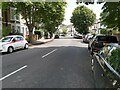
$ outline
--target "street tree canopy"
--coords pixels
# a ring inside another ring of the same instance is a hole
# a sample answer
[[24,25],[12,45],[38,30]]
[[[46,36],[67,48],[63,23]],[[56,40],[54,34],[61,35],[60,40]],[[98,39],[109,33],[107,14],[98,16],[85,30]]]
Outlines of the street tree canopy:
[[44,24],[45,27],[51,35],[52,37],[52,34],[56,31],[58,26],[61,24],[64,19],[64,15],[65,11],[66,2],[51,2],[53,3],[49,2],[46,2],[44,6],[47,8],[44,8],[44,14],[42,20]]
[[88,33],[89,27],[93,25],[96,19],[96,16],[93,12],[93,11],[82,5],[83,6],[79,6],[76,8],[75,9],[72,14],[71,21],[73,24],[75,28],[79,33],[84,34]]
[[[6,7],[11,7],[11,6],[16,8],[16,12],[21,14],[23,18],[24,19],[25,19],[27,27],[28,25],[29,33],[29,39],[31,43],[32,41],[33,28],[35,27],[36,23],[41,24],[39,23],[43,23],[48,30],[48,31],[51,30],[61,24],[61,23],[64,19],[64,15],[65,11],[64,6],[67,4],[63,2],[53,2],[55,3],[51,2],[30,2],[31,1],[29,0],[29,2],[10,2],[3,3],[3,5],[6,9]],[[49,32],[54,32],[52,31],[51,31]]]
[[108,28],[115,28],[119,30],[120,32],[120,1],[118,2],[106,2],[103,7],[102,10],[103,8],[103,12],[101,14],[101,18],[102,24],[106,25]]
[[14,7],[16,10],[16,14],[21,14],[23,19],[25,19],[26,23],[27,27],[28,25],[29,33],[29,39],[32,44],[32,38],[33,28],[35,27],[35,23],[37,22],[40,23],[41,21],[42,16],[40,15],[43,15],[39,12],[41,11],[43,6],[44,6],[44,3],[38,2],[39,3],[35,2],[4,2],[3,4],[2,2],[3,8],[3,9],[10,8],[10,7]]
[[[85,3],[87,5],[96,3],[95,2],[95,0],[76,0],[77,5],[78,4],[81,3]],[[100,4],[106,1],[107,0],[98,0],[96,1],[98,5],[99,4]]]

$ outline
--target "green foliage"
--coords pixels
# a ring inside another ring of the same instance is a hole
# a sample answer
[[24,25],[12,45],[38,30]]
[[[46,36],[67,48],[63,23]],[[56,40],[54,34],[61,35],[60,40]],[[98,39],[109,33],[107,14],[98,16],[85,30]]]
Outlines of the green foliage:
[[57,27],[61,24],[64,19],[65,7],[66,3],[64,2],[44,2],[46,1],[38,2],[32,2],[29,0],[28,1],[30,2],[6,2],[5,4],[5,2],[1,5],[3,5],[5,9],[7,7],[9,8],[11,6],[16,8],[16,13],[19,14],[19,13],[21,14],[23,19],[25,19],[27,25],[29,30],[29,37],[31,43],[32,41],[32,33],[34,26],[35,28],[36,23],[41,24],[39,23],[43,23],[45,27],[48,31],[48,32],[52,33],[56,31],[56,27]]
[[67,28],[64,28],[62,34],[67,34]]
[[11,33],[11,29],[9,28],[3,27],[2,30],[2,36],[6,36],[10,34]]
[[103,8],[103,12],[101,14],[101,20],[103,25],[105,25],[110,28],[118,28],[119,32],[120,30],[120,1],[118,2],[106,2],[103,7],[102,10]]
[[108,30],[106,28],[102,28],[100,31],[101,34],[108,34]]
[[43,8],[43,14],[44,12],[43,19],[42,20],[45,26],[45,27],[48,31],[48,32],[52,34],[53,33],[57,30],[57,27],[61,24],[64,19],[65,8],[66,4],[65,2],[51,2],[53,3],[49,2],[47,2],[44,4],[45,8]]
[[0,10],[2,7],[2,3],[0,1]]
[[44,31],[44,38],[48,39],[48,32],[45,28]]
[[73,12],[72,14],[71,21],[73,24],[75,28],[79,33],[84,34],[88,33],[89,27],[93,25],[96,19],[96,16],[93,12],[93,11],[82,5],[83,6],[78,6]]
[[118,68],[119,63],[120,64],[119,58],[120,60],[120,49],[116,49],[112,51],[111,54],[111,55],[108,59],[108,61],[115,70],[118,69],[119,74],[120,72],[120,67]]
[[35,35],[37,35],[41,36],[41,31],[40,30],[36,30],[34,31]]

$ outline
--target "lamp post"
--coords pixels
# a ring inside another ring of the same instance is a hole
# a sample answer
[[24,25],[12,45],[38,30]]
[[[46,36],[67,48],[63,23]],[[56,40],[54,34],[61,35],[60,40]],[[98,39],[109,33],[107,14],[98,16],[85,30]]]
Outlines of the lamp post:
[[[14,22],[15,28],[15,34],[17,32],[17,28],[16,21],[16,15],[14,15],[15,24]],[[16,7],[14,10],[16,11]]]

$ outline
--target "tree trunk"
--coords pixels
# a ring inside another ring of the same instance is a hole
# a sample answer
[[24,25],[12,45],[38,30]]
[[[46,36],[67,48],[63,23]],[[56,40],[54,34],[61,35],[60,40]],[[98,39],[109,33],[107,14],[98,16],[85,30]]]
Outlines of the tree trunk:
[[33,33],[33,26],[31,25],[28,26],[29,32],[29,41],[32,45],[33,41],[32,39]]
[[29,42],[32,44],[33,43],[32,36],[33,35],[31,31],[29,31]]
[[53,36],[52,30],[51,32],[49,29],[50,37],[51,39]]

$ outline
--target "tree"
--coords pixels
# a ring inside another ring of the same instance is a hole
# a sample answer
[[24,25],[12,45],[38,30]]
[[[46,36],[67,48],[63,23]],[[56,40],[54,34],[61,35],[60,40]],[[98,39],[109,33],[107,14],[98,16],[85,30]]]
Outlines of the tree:
[[3,8],[7,8],[12,7],[16,8],[16,14],[21,14],[23,19],[25,19],[26,23],[27,27],[28,25],[29,33],[29,37],[30,43],[32,43],[32,39],[33,29],[35,26],[36,21],[38,23],[42,22],[41,21],[41,17],[42,17],[40,13],[40,10],[41,12],[44,4],[44,2],[32,2],[28,1],[30,2],[5,2],[1,5],[3,5]]
[[[77,5],[78,4],[81,3],[85,3],[87,5],[96,3],[95,2],[95,0],[76,0]],[[102,3],[106,1],[104,0],[97,0],[97,4],[101,4]]]
[[96,19],[96,16],[93,12],[93,11],[82,5],[83,6],[78,6],[73,12],[72,14],[71,21],[73,24],[75,28],[79,33],[84,34],[88,33],[89,27],[93,25]]
[[103,7],[102,10],[103,8],[103,12],[101,14],[101,18],[102,24],[106,25],[108,28],[118,28],[119,32],[120,30],[120,1],[118,2],[106,2]]
[[52,37],[53,33],[57,30],[57,27],[61,24],[64,19],[65,8],[66,4],[65,2],[51,2],[53,3],[49,2],[46,2],[45,5],[44,11],[44,15],[42,19],[45,27],[48,31],[49,32],[51,37]]
[[16,8],[17,13],[20,13],[26,21],[26,25],[28,26],[29,32],[29,39],[32,44],[32,40],[33,28],[35,27],[36,23],[41,24],[39,23],[43,23],[46,29],[51,33],[53,33],[54,32],[56,27],[61,24],[61,23],[64,19],[64,14],[65,8],[64,10],[65,3],[63,2],[53,2],[55,3],[51,2],[32,2],[28,1],[30,2],[16,2],[12,3],[14,2],[8,3],[8,2],[3,4],[5,8],[8,7],[10,7],[11,6]]
[[67,28],[63,28],[63,30],[62,34],[67,34]]

